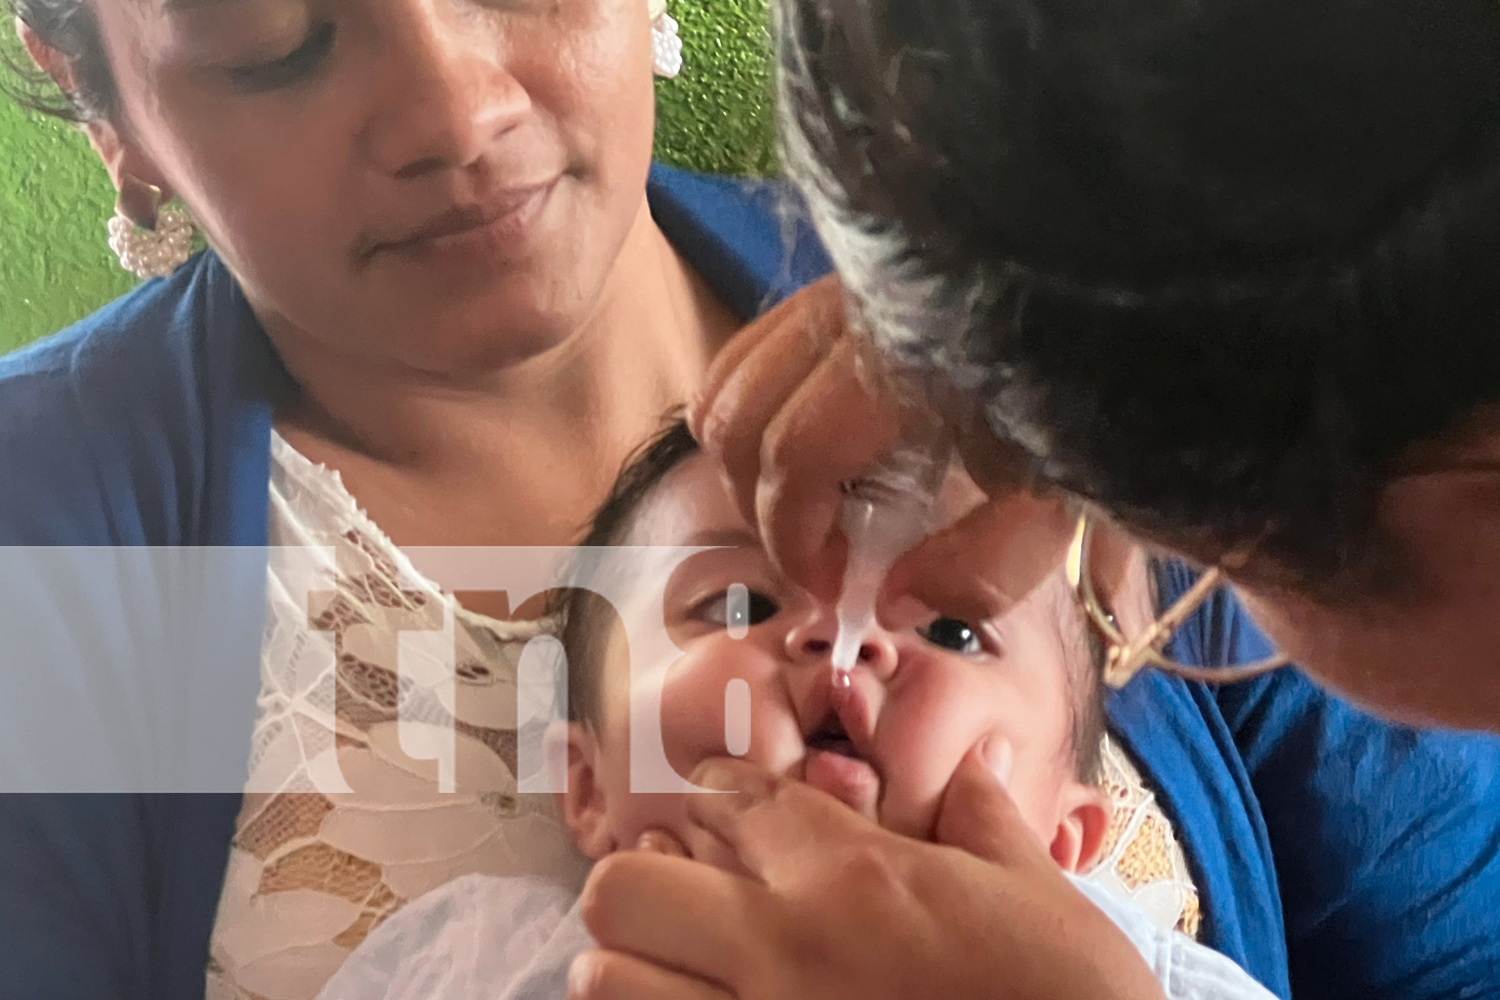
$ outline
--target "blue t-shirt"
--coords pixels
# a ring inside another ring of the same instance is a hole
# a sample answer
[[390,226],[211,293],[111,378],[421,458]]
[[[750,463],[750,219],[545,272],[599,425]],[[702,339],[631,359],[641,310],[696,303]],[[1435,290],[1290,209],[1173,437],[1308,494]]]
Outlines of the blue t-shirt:
[[[0,816],[0,1000],[186,1000],[202,996],[209,940],[243,782],[259,677],[272,406],[287,377],[232,277],[213,254],[203,253],[166,280],[151,282],[62,334],[0,360],[0,792]],[[1203,899],[1205,937],[1282,997],[1432,999],[1500,995],[1500,747],[1490,738],[1413,732],[1369,718],[1288,671],[1222,691],[1146,673],[1108,701],[1111,724],[1156,788],[1181,837]],[[655,168],[648,190],[654,215],[668,237],[729,306],[747,319],[828,269],[827,260],[805,227],[786,226],[775,188]],[[1262,655],[1266,643],[1227,594],[1209,603],[1173,642],[1181,657],[1216,666]],[[1168,596],[1187,585],[1185,571],[1168,565],[1161,575]]]

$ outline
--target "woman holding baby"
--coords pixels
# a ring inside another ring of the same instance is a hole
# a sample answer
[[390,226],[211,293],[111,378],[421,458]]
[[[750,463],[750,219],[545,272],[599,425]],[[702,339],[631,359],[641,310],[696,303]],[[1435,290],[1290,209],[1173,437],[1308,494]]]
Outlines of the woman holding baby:
[[[228,579],[172,581],[229,624],[195,637],[190,656],[162,655],[134,576],[84,572],[68,561],[7,580],[3,632],[28,640],[0,674],[6,789],[0,820],[0,997],[198,997],[313,997],[379,923],[448,880],[475,873],[579,879],[582,866],[551,803],[516,794],[515,670],[526,642],[552,626],[506,593],[448,593],[406,560],[404,546],[569,545],[659,415],[710,387],[714,419],[699,431],[746,491],[766,466],[762,529],[773,556],[816,597],[825,561],[786,539],[829,537],[795,518],[889,447],[883,410],[846,388],[856,349],[841,335],[839,294],[821,285],[720,355],[736,328],[827,268],[807,233],[787,245],[772,191],[651,167],[652,70],[670,71],[670,26],[642,0],[240,0],[232,4],[15,0],[23,43],[83,126],[116,187],[123,260],[170,271],[171,195],[187,206],[211,248],[56,338],[0,362],[0,542],[15,552],[120,553],[174,549],[235,553]],[[1186,296],[1169,278],[1200,257],[1216,276],[1291,248],[1324,248],[1313,194],[1350,189],[1324,227],[1342,233],[1428,176],[1412,151],[1377,184],[1355,185],[1366,148],[1310,145],[1304,203],[1282,197],[1283,161],[1238,155],[1232,179],[1199,177],[1192,137],[1216,99],[1260,94],[1288,59],[1315,89],[1329,66],[1275,47],[1299,16],[1393,54],[1378,22],[1323,25],[1310,13],[1245,10],[1221,36],[1259,40],[1204,67],[1185,41],[1152,67],[1185,104],[1139,130],[1096,131],[1121,91],[1094,82],[1131,26],[1054,25],[1040,14],[976,31],[938,5],[890,4],[890,21],[867,33],[853,4],[790,19],[811,62],[788,95],[862,116],[806,140],[827,167],[800,164],[820,229],[883,340],[985,392],[983,414],[949,401],[971,475],[999,499],[974,511],[947,551],[976,555],[984,602],[1023,598],[1061,563],[1065,518],[1044,500],[1009,494],[1012,436],[1046,459],[1030,471],[1119,514],[1122,523],[1208,564],[1239,543],[1310,469],[1325,492],[1291,496],[1264,548],[1289,560],[1315,544],[1361,457],[1400,434],[1383,427],[1331,466],[1315,451],[1283,471],[1191,440],[1131,438],[1133,420],[1159,430],[1131,384],[1084,396],[1065,363],[1119,375],[1119,359],[1080,336],[1022,346],[1036,384],[988,380],[1018,363],[978,327],[933,323],[972,301],[1019,309],[1003,282],[970,301],[966,287],[926,281],[922,255],[862,253],[880,233],[835,222],[900,218],[940,274],[965,274],[988,237],[1009,259],[1083,292],[1087,332],[1106,342],[1123,280],[1167,287],[1162,310]],[[1153,820],[1181,841],[1204,912],[1203,937],[1280,994],[1428,997],[1482,993],[1493,981],[1495,850],[1480,834],[1500,791],[1479,772],[1490,745],[1386,727],[1286,672],[1238,691],[1145,676],[1109,700],[1109,723],[1165,806]],[[948,786],[932,825],[944,848],[887,833],[830,799],[710,762],[698,782],[765,793],[697,798],[690,828],[715,830],[754,879],[668,857],[615,855],[595,872],[591,929],[602,946],[573,985],[583,996],[763,996],[915,989],[925,995],[1127,995],[1140,961],[1018,830],[995,778],[1006,752],[980,740]],[[452,623],[461,681],[421,705],[460,734],[458,791],[447,794],[399,737],[400,710],[412,702],[395,666],[403,631]],[[1225,417],[1221,367],[1187,335],[1161,345],[1148,398],[1191,401],[1174,434],[1268,435],[1257,410]],[[976,79],[1024,93],[1037,146],[996,147],[972,97],[920,117],[950,165],[934,167],[905,104],[966,92]],[[1427,26],[1426,100],[1476,114],[1482,32]],[[1270,572],[1278,590],[1245,591],[1291,654],[1339,651],[1349,631]],[[1264,644],[1230,597],[1216,597],[1177,636],[1176,654],[1214,667],[1254,656]],[[1201,198],[1142,231],[1158,205],[1089,178],[1124,151],[1163,158]],[[1099,588],[1126,629],[1148,610],[1146,563],[1099,532]],[[760,447],[768,424],[794,443],[834,403],[872,412],[843,455]],[[1453,623],[1413,611],[1373,650],[1348,646],[1357,678]],[[165,689],[228,694],[208,729],[153,701]],[[916,556],[897,579],[936,613],[967,615]],[[290,547],[330,553],[312,600],[274,554]],[[167,779],[201,760],[235,762],[241,785]],[[331,671],[302,671],[308,622],[331,643]],[[1372,401],[1356,393],[1316,423],[1330,436]],[[863,157],[886,157],[866,192],[839,193]],[[1022,155],[1038,149],[1091,165],[1080,180]],[[1398,102],[1410,122],[1439,149],[1441,116]],[[742,914],[734,905],[752,890],[803,905]],[[1438,489],[1434,532],[1474,495]],[[1283,400],[1270,429],[1297,429],[1309,408]],[[133,754],[145,779],[121,787],[106,768]],[[1291,140],[1225,126],[1253,153]],[[892,60],[881,46],[926,32],[933,44]],[[323,788],[313,765],[332,756],[350,787]],[[1241,510],[1208,488],[1219,456]],[[1188,585],[1175,563],[1161,570],[1162,601]],[[1211,68],[1244,88],[1223,94],[1195,82]],[[814,962],[774,947],[836,942]],[[1480,288],[1454,284],[1452,301],[1476,309]],[[1227,370],[1265,356],[1247,340]],[[1065,28],[1089,45],[1042,45]],[[155,610],[180,629],[182,607]]]

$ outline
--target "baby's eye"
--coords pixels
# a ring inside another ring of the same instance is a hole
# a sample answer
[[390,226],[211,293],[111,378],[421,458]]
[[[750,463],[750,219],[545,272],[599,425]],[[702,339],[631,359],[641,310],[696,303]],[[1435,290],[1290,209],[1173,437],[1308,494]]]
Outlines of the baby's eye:
[[709,623],[736,632],[767,621],[780,610],[774,600],[763,594],[749,590],[741,585],[736,585],[707,601],[701,617]]
[[927,626],[917,630],[921,637],[938,647],[969,655],[980,653],[983,648],[982,640],[977,631],[964,621],[953,618],[939,618]]

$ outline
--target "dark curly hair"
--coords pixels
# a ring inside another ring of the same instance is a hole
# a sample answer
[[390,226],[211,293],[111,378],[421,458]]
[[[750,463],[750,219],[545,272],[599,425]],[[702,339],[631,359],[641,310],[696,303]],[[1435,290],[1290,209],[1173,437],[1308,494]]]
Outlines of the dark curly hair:
[[1491,0],[1151,0],[1097,4],[1044,0],[776,0],[785,157],[839,266],[886,353],[941,374],[974,393],[994,431],[1024,447],[1042,478],[1098,503],[1152,536],[1204,554],[1257,543],[1286,577],[1330,595],[1391,580],[1395,556],[1379,543],[1374,507],[1397,454],[1500,397],[1500,5]]
[[31,28],[42,42],[61,56],[72,73],[72,86],[68,92],[62,92],[49,77],[24,61],[24,56],[11,58],[7,47],[6,53],[12,78],[3,89],[23,107],[78,123],[110,118],[116,107],[116,93],[112,73],[99,31],[98,22],[88,0],[5,0],[10,13]]

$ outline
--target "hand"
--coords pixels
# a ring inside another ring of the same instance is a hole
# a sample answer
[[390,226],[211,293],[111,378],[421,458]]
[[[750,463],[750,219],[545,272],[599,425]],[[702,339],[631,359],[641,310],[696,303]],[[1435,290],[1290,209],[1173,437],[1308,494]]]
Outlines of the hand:
[[[838,529],[843,484],[868,473],[911,436],[914,424],[930,435],[930,424],[943,419],[885,377],[869,346],[847,332],[843,289],[831,277],[808,287],[736,337],[718,357],[690,418],[696,438],[719,463],[747,519],[758,526],[772,561],[818,597],[831,602],[839,594],[846,546]],[[1075,523],[1061,497],[1037,497],[1020,486],[1029,465],[1015,448],[996,440],[980,421],[954,405],[948,422],[969,474],[993,499],[904,558],[893,572],[887,595],[909,594],[942,613],[974,619],[990,618],[1021,599],[1061,563]]]
[[948,790],[935,833],[950,846],[921,843],[888,833],[814,789],[737,761],[708,761],[693,774],[695,783],[730,793],[692,796],[692,819],[735,851],[752,877],[740,877],[678,857],[636,852],[612,855],[594,869],[581,900],[583,919],[600,946],[576,959],[568,987],[571,1000],[784,1000],[803,996],[831,1000],[974,1000],[1049,1000],[1064,996],[1097,1000],[1161,1000],[1162,994],[1145,963],[1115,926],[1069,884],[1020,817],[990,764],[976,752],[965,761]]
[[797,581],[825,600],[837,597],[843,560],[842,536],[837,532],[842,498],[841,485],[868,473],[901,442],[900,402],[862,359],[857,342],[847,335],[843,288],[832,278],[825,278],[801,291],[735,337],[719,354],[689,419],[696,438],[719,463],[747,522],[758,525],[772,558]]

